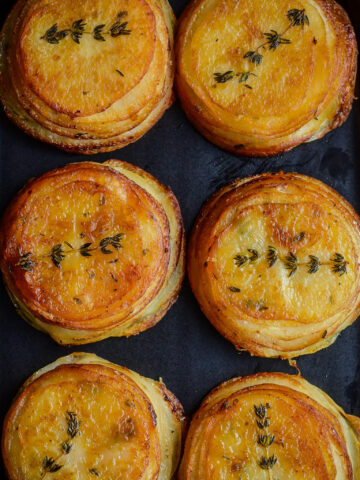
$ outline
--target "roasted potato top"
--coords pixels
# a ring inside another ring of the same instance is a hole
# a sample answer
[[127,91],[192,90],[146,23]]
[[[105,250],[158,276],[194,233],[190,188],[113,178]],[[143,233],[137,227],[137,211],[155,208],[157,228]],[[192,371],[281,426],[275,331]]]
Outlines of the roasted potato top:
[[203,208],[194,227],[189,247],[189,274],[192,287],[204,312],[217,329],[239,348],[244,348],[257,355],[290,357],[315,351],[332,343],[340,331],[356,319],[360,306],[359,258],[358,253],[360,239],[359,218],[350,205],[337,193],[319,181],[301,174],[267,174],[236,181],[215,194]]
[[185,451],[180,470],[179,480],[220,480],[251,479],[264,480],[282,478],[297,480],[323,480],[327,479],[356,480],[360,478],[360,419],[346,414],[324,393],[300,377],[276,373],[265,373],[227,381],[216,388],[206,397],[191,423],[185,447]]
[[177,81],[179,93],[189,117],[208,138],[223,147],[239,153],[254,155],[268,155],[288,149],[301,142],[319,137],[344,121],[350,110],[353,96],[357,49],[354,31],[346,14],[338,4],[331,0],[278,0],[274,1],[246,0],[239,2],[232,0],[193,0],[182,15],[177,36]]
[[73,354],[58,360],[35,374],[25,384],[15,400],[5,420],[2,441],[3,456],[10,480],[19,480],[33,478],[48,478],[66,480],[85,479],[98,477],[109,480],[113,478],[170,480],[179,460],[184,419],[182,407],[176,398],[166,389],[164,384],[143,377],[125,368],[113,364],[91,354]]
[[[182,278],[182,263],[183,235],[180,211],[174,196],[152,177],[144,172],[123,162],[112,161],[102,165],[88,162],[74,164],[55,170],[29,182],[12,203],[4,216],[1,236],[2,268],[7,286],[20,305],[33,316],[45,323],[67,329],[94,332],[105,331],[133,320],[170,285],[166,295],[158,303],[158,307],[152,312],[155,316],[165,303],[171,304],[170,298],[176,297]],[[176,281],[171,285],[173,274]]]
[[17,46],[17,52],[26,82],[40,99],[58,112],[74,116],[87,116],[104,111],[134,88],[141,80],[148,70],[155,51],[156,29],[155,17],[150,7],[145,0],[135,0],[129,9],[127,2],[96,0],[75,3],[71,0],[54,0],[46,1],[30,2],[19,33],[20,40]]
[[137,0],[130,5],[127,0],[116,1],[92,0],[78,2],[51,0],[18,0],[3,27],[0,39],[0,98],[4,105],[6,113],[23,129],[36,137],[67,150],[85,153],[113,150],[136,140],[150,128],[172,102],[173,64],[173,31],[175,19],[167,0]]

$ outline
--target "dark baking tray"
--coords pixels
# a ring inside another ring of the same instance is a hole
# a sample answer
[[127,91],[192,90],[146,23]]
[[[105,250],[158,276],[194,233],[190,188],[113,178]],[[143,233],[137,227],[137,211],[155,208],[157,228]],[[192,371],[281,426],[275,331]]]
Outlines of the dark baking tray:
[[[203,202],[222,185],[236,178],[271,171],[294,171],[314,176],[336,189],[360,212],[360,107],[355,100],[353,111],[345,124],[321,140],[303,145],[288,153],[267,159],[250,159],[229,154],[208,143],[188,122],[177,101],[154,128],[134,144],[112,153],[95,155],[91,157],[68,154],[34,140],[18,129],[0,112],[0,213],[29,178],[74,161],[92,160],[101,162],[111,158],[121,159],[142,167],[171,187],[180,203],[187,234]],[[178,397],[190,416],[210,389],[230,377],[265,371],[296,372],[287,362],[279,359],[262,359],[243,353],[239,354],[230,343],[221,337],[202,314],[186,279],[178,301],[157,326],[137,336],[126,339],[113,338],[74,349],[59,346],[46,335],[27,325],[16,313],[2,285],[0,287],[0,415],[1,421],[18,389],[26,378],[39,368],[73,351],[93,352],[111,361],[135,370],[143,375],[155,378],[162,377],[167,385]],[[301,357],[297,362],[303,376],[326,392],[349,413],[360,415],[360,320],[344,331],[332,346],[315,354]],[[360,37],[360,0],[348,0],[341,2],[348,12]],[[1,0],[0,14],[2,22],[15,1]],[[177,17],[186,5],[186,0],[171,0],[172,6]]]

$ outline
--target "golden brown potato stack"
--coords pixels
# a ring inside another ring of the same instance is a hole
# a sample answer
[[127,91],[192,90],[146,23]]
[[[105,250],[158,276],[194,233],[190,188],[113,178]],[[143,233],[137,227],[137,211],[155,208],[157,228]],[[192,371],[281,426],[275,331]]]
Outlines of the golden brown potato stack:
[[111,336],[130,336],[152,327],[162,318],[178,296],[184,273],[184,232],[180,209],[176,199],[171,191],[146,172],[125,162],[111,160],[101,164],[90,162],[74,163],[47,173],[27,184],[9,206],[2,220],[0,235],[0,264],[6,287],[20,315],[33,326],[47,333],[58,342],[64,344],[79,344],[92,342]]
[[360,418],[348,415],[323,392],[306,381],[300,376],[292,376],[279,373],[263,373],[255,375],[232,379],[218,386],[204,400],[200,408],[193,418],[186,441],[184,455],[180,469],[179,480],[258,480],[281,479],[302,480],[306,479],[317,480],[333,479],[340,480],[360,480]]
[[171,480],[179,462],[185,418],[182,407],[173,394],[167,390],[164,384],[141,376],[137,373],[109,362],[92,354],[76,353],[59,359],[35,373],[23,386],[14,401],[5,419],[2,440],[2,452],[9,480],[47,479],[60,480],[102,478],[106,479],[125,478],[129,480]]
[[299,144],[317,139],[346,121],[352,105],[357,64],[357,48],[355,34],[346,12],[334,0],[277,0],[273,1],[253,0],[192,0],[182,15],[179,24],[176,43],[177,69],[176,83],[179,96],[188,118],[206,138],[222,148],[238,154],[252,156],[267,156],[286,151]]
[[18,0],[6,21],[0,37],[0,99],[4,105],[6,114],[24,131],[39,139],[71,152],[89,154],[114,150],[135,141],[143,135],[154,125],[171,103],[174,71],[173,34],[175,18],[167,0],[134,0],[130,3],[126,0],[84,0],[78,2],[71,0]]
[[204,313],[216,328],[239,349],[247,349],[252,355],[289,358],[315,352],[332,344],[342,330],[355,321],[360,312],[360,281],[359,262],[360,240],[360,219],[349,203],[335,191],[316,179],[295,173],[269,173],[237,180],[214,194],[202,209],[194,225],[188,248],[188,270],[191,286]]

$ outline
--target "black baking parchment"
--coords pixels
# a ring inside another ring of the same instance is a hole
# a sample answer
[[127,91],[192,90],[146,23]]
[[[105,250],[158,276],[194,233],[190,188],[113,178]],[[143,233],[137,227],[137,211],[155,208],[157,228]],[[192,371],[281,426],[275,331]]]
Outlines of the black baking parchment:
[[[134,144],[114,152],[90,156],[72,155],[35,140],[25,134],[7,119],[1,109],[0,116],[0,214],[28,179],[71,162],[91,160],[99,162],[114,158],[132,163],[146,170],[172,189],[179,200],[187,234],[204,201],[221,186],[237,178],[269,171],[294,171],[318,178],[338,191],[360,212],[360,100],[356,100],[350,117],[342,127],[328,134],[321,140],[300,146],[285,154],[265,159],[250,159],[229,154],[206,141],[190,124],[177,101],[148,133]],[[219,335],[202,313],[185,279],[178,301],[155,327],[137,336],[127,338],[112,338],[76,348],[68,348],[57,345],[50,337],[32,328],[19,317],[9,299],[2,284],[0,284],[0,418],[1,422],[17,391],[27,377],[40,368],[60,357],[75,351],[93,352],[111,361],[135,370],[141,374],[156,379],[162,377],[167,386],[181,401],[188,415],[195,411],[206,394],[219,383],[234,376],[241,376],[264,371],[279,371],[296,374],[295,370],[286,360],[253,358],[246,352],[238,353],[233,346]],[[297,363],[304,378],[321,388],[349,413],[360,415],[360,319],[342,333],[332,346],[315,354],[299,357]],[[348,12],[360,38],[360,0],[348,0],[341,2]],[[14,4],[14,0],[1,0],[0,11],[1,23]],[[186,0],[170,0],[177,17],[187,4]]]

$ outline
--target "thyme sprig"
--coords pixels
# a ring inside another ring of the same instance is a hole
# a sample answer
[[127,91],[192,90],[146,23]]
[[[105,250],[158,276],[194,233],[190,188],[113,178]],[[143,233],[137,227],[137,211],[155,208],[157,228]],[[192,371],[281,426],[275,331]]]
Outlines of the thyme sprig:
[[277,462],[277,458],[273,453],[270,457],[267,449],[274,443],[276,436],[266,431],[264,431],[270,424],[270,420],[267,415],[267,412],[270,407],[270,403],[266,403],[264,406],[261,402],[260,405],[254,405],[254,411],[257,418],[256,421],[257,426],[263,431],[259,433],[257,443],[266,449],[266,455],[261,456],[260,460],[258,462],[259,467],[263,469],[268,470],[274,467]]
[[[113,236],[109,236],[102,239],[97,246],[93,246],[93,243],[89,242],[83,244],[78,248],[74,248],[69,242],[65,241],[52,247],[49,254],[43,255],[38,258],[50,258],[53,263],[57,268],[61,268],[62,261],[66,258],[66,256],[75,252],[79,252],[81,256],[86,257],[92,256],[92,252],[98,250],[107,255],[112,254],[122,248],[123,248],[122,242],[124,237],[124,233],[118,233]],[[32,252],[28,252],[25,254],[21,255],[19,261],[15,264],[25,271],[30,271],[36,266],[35,258]]]
[[[256,67],[262,64],[263,60],[263,54],[260,53],[261,50],[276,51],[280,45],[287,45],[292,43],[292,41],[284,36],[291,28],[300,26],[303,30],[305,26],[310,24],[308,16],[305,13],[305,9],[301,10],[297,9],[292,9],[287,12],[287,17],[289,21],[289,24],[285,30],[281,33],[271,28],[269,32],[264,32],[265,41],[260,44],[255,50],[248,51],[244,54],[243,58],[247,60]],[[247,82],[251,75],[258,76],[251,71],[236,73],[232,70],[223,73],[219,72],[214,73],[214,80],[218,83],[226,83],[237,77],[240,77],[239,83],[244,82],[245,87],[252,89],[252,87]],[[241,78],[245,78],[246,75],[246,80],[241,80]]]
[[66,37],[70,37],[75,43],[80,44],[80,41],[84,34],[91,35],[96,41],[106,41],[106,35],[116,38],[122,35],[131,35],[131,30],[127,28],[128,24],[128,21],[123,21],[124,17],[128,15],[128,11],[121,11],[117,16],[117,20],[106,30],[106,24],[101,24],[97,25],[90,31],[85,30],[87,24],[83,19],[79,19],[73,22],[70,28],[59,30],[57,22],[49,28],[41,38],[51,44],[59,44],[61,40],[65,39]]
[[250,77],[253,76],[257,76],[255,73],[251,72],[239,72],[237,73],[231,70],[223,73],[218,72],[214,73],[214,79],[216,83],[225,83],[235,78],[238,78],[238,82],[244,84],[244,87],[251,88],[249,89],[253,88],[247,83]]
[[[69,411],[66,412],[67,434],[70,437],[61,444],[61,450],[64,455],[69,454],[72,448],[71,440],[80,433],[79,426],[80,428],[80,421],[79,421],[76,413]],[[43,460],[42,465],[43,473],[40,478],[43,479],[47,473],[54,473],[59,471],[63,466],[58,463],[60,456],[56,459],[53,458],[46,455]]]
[[[268,246],[266,254],[263,256],[268,265],[269,268],[273,267],[279,260],[289,272],[288,276],[291,277],[297,272],[300,266],[305,266],[308,274],[313,274],[319,271],[321,266],[330,266],[332,272],[341,276],[347,273],[347,266],[349,263],[341,253],[334,253],[328,261],[322,261],[316,256],[312,254],[308,255],[308,261],[304,262],[300,262],[297,256],[291,251],[284,257],[280,256],[278,250],[272,246]],[[261,258],[261,256],[257,250],[252,249],[248,249],[251,255],[239,253],[233,257],[234,262],[236,267],[241,267],[247,264],[253,263]]]

